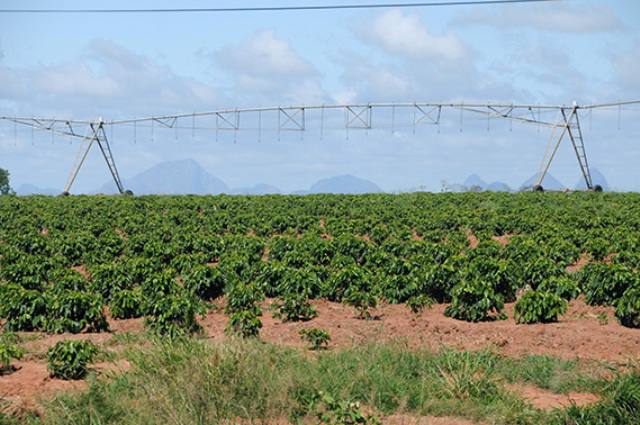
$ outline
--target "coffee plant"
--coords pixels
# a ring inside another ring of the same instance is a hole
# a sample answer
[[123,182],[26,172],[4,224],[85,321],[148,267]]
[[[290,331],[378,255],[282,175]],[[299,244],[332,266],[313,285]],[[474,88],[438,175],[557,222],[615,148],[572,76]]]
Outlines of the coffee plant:
[[502,296],[496,293],[491,283],[483,280],[475,279],[477,280],[465,280],[456,285],[452,291],[452,302],[445,310],[445,315],[460,320],[475,322],[497,319],[506,319],[506,316],[501,312],[504,306],[504,302]]
[[304,328],[299,331],[299,334],[303,340],[309,343],[309,348],[312,350],[322,350],[327,348],[329,343],[331,339],[329,333],[323,329],[317,328]]
[[617,301],[615,315],[623,326],[633,328],[640,328],[640,285],[635,285],[635,286],[628,288],[623,294],[621,298]]
[[58,342],[48,350],[47,356],[48,368],[51,377],[66,380],[76,380],[84,378],[88,371],[87,367],[93,360],[98,352],[97,347],[91,342],[87,340],[64,340]]
[[522,324],[545,323],[556,322],[559,316],[565,313],[568,306],[568,302],[555,293],[547,292],[536,290],[531,290],[526,292],[517,302],[515,306],[515,317],[516,323]]

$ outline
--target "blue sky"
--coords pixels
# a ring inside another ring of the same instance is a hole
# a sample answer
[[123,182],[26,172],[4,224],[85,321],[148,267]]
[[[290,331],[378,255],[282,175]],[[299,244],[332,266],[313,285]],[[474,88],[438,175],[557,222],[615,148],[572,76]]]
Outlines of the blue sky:
[[[308,12],[157,15],[0,15],[0,115],[16,115],[114,119],[155,114],[239,107],[341,102],[428,101],[495,101],[537,103],[586,103],[624,99],[640,99],[640,3],[634,0],[604,1],[570,0],[552,3],[440,8]],[[433,127],[389,131],[389,117],[376,117],[378,129],[346,135],[338,126],[326,129],[321,139],[313,117],[305,135],[264,133],[259,143],[256,132],[241,133],[237,138],[205,131],[155,131],[152,140],[149,128],[138,128],[134,140],[132,128],[115,129],[111,143],[122,175],[128,178],[159,162],[190,157],[233,187],[269,183],[287,191],[308,188],[314,181],[331,175],[351,174],[370,179],[387,191],[424,185],[437,191],[442,180],[458,182],[475,172],[488,181],[501,180],[515,187],[537,171],[550,133],[544,129],[493,122],[488,132],[486,119],[465,116],[462,132],[457,114],[446,115],[439,130]],[[617,110],[600,111],[582,117],[590,163],[604,173],[614,188],[640,191],[640,110],[623,110],[620,125]],[[27,182],[42,187],[62,188],[79,146],[65,138],[37,133],[0,123],[0,167],[10,169],[14,187]],[[172,7],[177,1],[4,1],[2,8],[75,7]],[[74,191],[91,191],[109,179],[107,171],[95,149],[79,177]],[[568,143],[563,145],[550,173],[572,187],[580,174]],[[205,1],[179,1],[181,7],[324,3],[317,1]],[[338,0],[326,3],[359,3]]]

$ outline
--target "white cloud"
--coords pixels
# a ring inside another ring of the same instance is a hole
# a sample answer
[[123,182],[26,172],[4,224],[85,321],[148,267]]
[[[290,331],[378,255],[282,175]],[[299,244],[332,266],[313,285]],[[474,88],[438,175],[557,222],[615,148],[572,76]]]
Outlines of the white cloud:
[[273,31],[269,30],[259,31],[239,46],[229,46],[221,49],[217,52],[216,56],[221,65],[232,70],[249,73],[253,75],[296,75],[314,73],[313,67],[299,56],[288,42],[277,37]]
[[76,60],[60,64],[42,65],[23,69],[0,64],[0,104],[11,108],[14,113],[22,112],[27,114],[85,117],[97,114],[107,117],[122,116],[211,108],[213,104],[220,103],[221,97],[213,87],[189,77],[178,75],[168,66],[159,63],[145,56],[137,54],[109,40],[93,40],[87,46],[86,53]]
[[405,14],[398,10],[391,10],[378,16],[369,27],[364,30],[363,34],[367,40],[380,46],[388,53],[414,59],[458,60],[464,57],[467,49],[462,41],[455,35],[450,33],[439,35],[430,32],[417,15]]
[[560,4],[555,2],[551,4],[535,5],[516,7],[507,7],[500,9],[502,11],[496,13],[495,9],[477,8],[470,12],[460,15],[453,23],[460,26],[467,25],[482,25],[493,26],[501,29],[526,28],[544,31],[581,33],[610,32],[623,30],[624,26],[618,18],[609,7],[580,4]]
[[238,45],[228,46],[220,49],[214,53],[213,57],[216,62],[229,73],[234,85],[234,96],[240,95],[255,101],[267,101],[274,102],[283,101],[302,102],[317,101],[324,98],[324,93],[321,86],[319,73],[312,65],[301,57],[287,41],[280,38],[271,30],[263,30],[255,33],[249,38]]

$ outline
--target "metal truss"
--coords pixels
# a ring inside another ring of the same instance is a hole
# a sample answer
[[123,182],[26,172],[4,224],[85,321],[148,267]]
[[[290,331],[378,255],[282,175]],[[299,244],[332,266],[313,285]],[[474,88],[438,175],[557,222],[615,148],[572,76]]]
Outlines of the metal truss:
[[[495,119],[550,128],[551,134],[534,189],[542,191],[542,183],[563,140],[568,135],[588,190],[597,190],[592,181],[579,116],[580,111],[617,107],[640,104],[640,99],[619,102],[584,105],[579,105],[574,102],[571,106],[561,105],[455,102],[356,103],[352,104],[318,105],[233,109],[229,109],[106,121],[101,118],[97,120],[86,120],[28,117],[16,117],[0,116],[0,120],[8,121],[18,125],[79,139],[82,143],[63,192],[68,194],[92,146],[97,144],[120,193],[127,193],[121,181],[105,130],[121,126],[133,126],[135,141],[137,125],[146,123],[153,131],[156,125],[160,128],[173,129],[177,132],[179,128],[203,129],[219,131],[230,131],[255,130],[244,117],[253,114],[258,116],[258,129],[260,136],[264,130],[304,132],[308,130],[308,115],[312,110],[320,113],[320,131],[323,135],[325,123],[325,111],[342,111],[345,117],[341,127],[347,130],[369,130],[377,127],[373,116],[386,115],[382,111],[392,112],[392,132],[395,127],[395,118],[397,110],[413,116],[412,123],[413,128],[423,125],[440,125],[443,114],[448,110],[459,113],[460,127],[462,131],[464,113],[470,113],[486,117],[488,128],[491,120]],[[268,128],[263,125],[263,114],[277,114],[277,126]],[[196,127],[197,120],[213,118],[214,127]],[[546,119],[549,112],[558,114],[559,120]],[[190,127],[180,127],[179,122],[191,123]],[[555,138],[557,130],[560,134]]]

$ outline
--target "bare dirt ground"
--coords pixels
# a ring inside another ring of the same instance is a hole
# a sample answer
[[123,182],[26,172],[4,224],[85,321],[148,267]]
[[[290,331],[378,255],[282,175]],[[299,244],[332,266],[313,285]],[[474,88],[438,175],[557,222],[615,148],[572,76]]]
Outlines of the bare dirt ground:
[[[569,309],[557,324],[517,325],[513,319],[513,303],[506,306],[508,320],[478,323],[469,323],[444,317],[445,305],[436,305],[415,316],[404,305],[382,305],[373,311],[377,320],[360,320],[350,306],[324,301],[313,301],[320,316],[308,322],[285,323],[273,318],[269,310],[270,300],[266,300],[263,306],[261,338],[265,341],[285,346],[304,347],[298,332],[302,327],[314,327],[326,329],[332,337],[329,349],[333,350],[369,341],[388,342],[399,340],[414,348],[437,350],[443,347],[465,350],[478,350],[489,348],[505,356],[518,357],[529,354],[547,355],[567,359],[599,360],[621,364],[640,358],[640,331],[623,327],[617,323],[612,308],[588,306],[580,300],[571,302]],[[50,378],[46,368],[46,349],[64,338],[89,339],[99,344],[108,344],[115,334],[144,332],[143,319],[127,320],[109,320],[111,331],[107,333],[70,335],[23,334],[27,340],[24,345],[28,352],[22,361],[14,362],[18,370],[0,376],[0,407],[3,400],[10,402],[8,409],[13,411],[26,408],[36,409],[40,401],[59,391],[86,388],[85,382],[67,382]],[[513,389],[538,408],[562,407],[574,402],[578,404],[597,401],[592,394],[556,395],[534,387],[519,386]],[[213,340],[223,340],[227,319],[222,310],[225,301],[219,300],[218,307],[207,313],[200,321],[204,330],[204,336]],[[401,422],[402,416],[385,423],[466,424],[458,419],[405,417],[408,422]],[[100,372],[113,370],[114,366],[102,362],[94,367]],[[120,364],[115,369],[126,369],[127,365]]]

